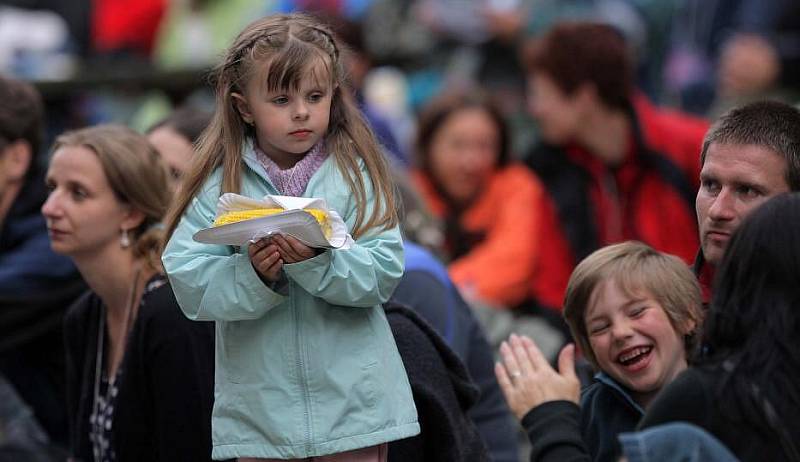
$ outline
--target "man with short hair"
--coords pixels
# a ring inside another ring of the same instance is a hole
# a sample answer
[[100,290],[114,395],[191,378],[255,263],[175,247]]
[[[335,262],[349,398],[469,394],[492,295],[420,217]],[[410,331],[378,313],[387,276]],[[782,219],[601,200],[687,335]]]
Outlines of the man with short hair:
[[782,193],[800,190],[800,111],[792,106],[774,101],[764,101],[747,104],[734,109],[722,116],[709,130],[703,142],[701,157],[700,187],[696,199],[696,208],[700,239],[700,248],[694,268],[703,288],[705,303],[710,299],[710,284],[713,279],[713,270],[721,261],[731,236],[746,216],[771,197]]
[[43,133],[43,103],[35,88],[24,82],[0,76],[0,372],[33,410],[36,418],[55,441],[66,445],[66,413],[64,403],[64,357],[61,324],[64,311],[85,287],[73,264],[68,258],[54,254],[51,250],[45,221],[39,210],[47,196],[43,166],[37,161]]

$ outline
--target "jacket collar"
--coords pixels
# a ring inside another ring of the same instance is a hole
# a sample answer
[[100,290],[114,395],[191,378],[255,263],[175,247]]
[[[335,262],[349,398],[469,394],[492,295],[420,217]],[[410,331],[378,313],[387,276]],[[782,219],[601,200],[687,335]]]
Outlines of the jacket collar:
[[698,252],[693,265],[693,271],[697,278],[701,288],[701,295],[703,304],[707,306],[711,302],[713,281],[715,274],[715,268],[706,261],[701,248]]
[[619,384],[609,375],[601,371],[596,374],[594,378],[597,381],[607,386],[616,391],[619,396],[641,414],[644,415],[644,410],[631,396],[628,390]]

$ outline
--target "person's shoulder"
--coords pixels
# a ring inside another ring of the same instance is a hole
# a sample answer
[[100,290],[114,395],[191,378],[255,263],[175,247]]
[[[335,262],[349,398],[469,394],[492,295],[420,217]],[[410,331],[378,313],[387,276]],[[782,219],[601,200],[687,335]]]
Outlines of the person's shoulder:
[[187,318],[181,310],[167,279],[162,276],[158,276],[150,280],[138,312],[136,323],[137,335],[146,337],[153,341],[152,346],[161,341],[169,343],[178,342],[184,345],[213,345],[214,323],[209,321],[194,321]]
[[690,367],[681,372],[668,386],[674,390],[699,391],[708,387],[723,373],[722,369],[716,367],[706,366],[700,366],[698,367]]
[[494,175],[498,179],[506,183],[509,183],[515,186],[519,186],[534,185],[538,187],[540,183],[540,180],[538,176],[531,168],[520,162],[513,161],[508,164],[498,169]]
[[399,351],[401,355],[407,363],[405,367],[421,371],[427,370],[431,364],[447,364],[450,357],[444,342],[431,326],[417,313],[411,308],[395,301],[391,301],[384,304],[384,310]]
[[495,171],[485,192],[491,197],[508,199],[512,197],[519,198],[525,198],[526,201],[534,198],[543,191],[543,187],[537,175],[528,167],[523,164],[517,162],[513,162]]
[[699,154],[702,141],[710,125],[710,121],[670,108],[656,106],[644,98],[635,99],[634,105],[639,124],[644,136],[646,144],[670,157],[680,157],[687,156],[699,162]]
[[[611,377],[603,373],[596,376],[593,382],[582,390],[581,395],[581,407],[587,412],[591,414],[599,414],[603,415],[617,412],[628,414],[632,411],[636,411],[638,406],[634,402],[630,394]],[[637,414],[642,411],[637,411]]]
[[412,345],[416,345],[421,347],[427,345],[432,347],[432,343],[429,332],[421,326],[425,321],[411,308],[401,303],[389,302],[384,305],[384,310],[388,322],[392,331],[397,339],[399,349],[402,344],[406,346]]
[[181,311],[167,278],[161,275],[157,275],[147,283],[139,310],[138,316],[141,321],[149,326],[154,326],[161,330],[177,329],[184,325],[190,325],[194,322],[185,317]]
[[691,367],[680,373],[673,381],[663,388],[650,405],[638,428],[645,428],[673,421],[685,421],[699,423],[706,417],[708,409],[712,402],[709,398],[710,387],[720,374],[712,369]]
[[581,394],[581,398],[582,402],[585,399],[589,400],[596,396],[601,392],[605,385],[598,381],[594,381],[583,388],[582,387]]
[[223,166],[218,166],[210,173],[208,177],[204,179],[198,191],[197,197],[218,196],[221,189],[223,174]]
[[582,409],[591,409],[596,406],[597,402],[608,397],[609,387],[601,382],[596,380],[581,389],[580,400],[580,405]]
[[82,330],[86,325],[94,312],[100,309],[100,299],[92,290],[86,290],[83,294],[78,297],[67,309],[63,319],[64,326],[67,332],[71,332],[77,330]]

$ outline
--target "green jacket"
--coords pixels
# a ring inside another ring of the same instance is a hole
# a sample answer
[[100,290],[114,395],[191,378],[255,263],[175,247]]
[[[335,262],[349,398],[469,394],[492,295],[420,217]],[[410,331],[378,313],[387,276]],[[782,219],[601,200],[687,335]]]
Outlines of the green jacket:
[[[212,225],[221,183],[221,168],[214,172],[187,209],[164,252],[162,259],[181,309],[192,320],[216,320],[216,359],[215,400],[212,418],[213,459],[255,457],[268,458],[304,458],[336,453],[413,436],[419,433],[416,410],[406,373],[381,306],[391,295],[403,272],[403,249],[399,228],[362,235],[349,250],[328,250],[309,260],[283,266],[289,283],[277,293],[262,283],[252,266],[245,248],[196,243],[191,236],[198,230]],[[311,179],[305,191],[305,197],[323,197],[352,229],[356,209],[354,199],[331,154]],[[278,193],[249,149],[245,150],[241,194],[255,198]],[[373,192],[367,188],[371,203]]]

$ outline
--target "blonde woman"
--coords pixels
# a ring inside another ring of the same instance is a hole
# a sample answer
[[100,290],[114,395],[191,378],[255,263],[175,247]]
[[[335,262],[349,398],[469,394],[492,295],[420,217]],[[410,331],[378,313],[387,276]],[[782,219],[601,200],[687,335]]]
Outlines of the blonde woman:
[[91,290],[71,307],[65,319],[71,447],[73,457],[85,461],[122,461],[211,460],[210,416],[213,399],[213,325],[188,321],[181,313],[160,265],[162,232],[160,222],[168,206],[169,194],[166,171],[146,138],[122,126],[106,125],[69,132],[57,138],[45,180],[51,193],[42,208],[54,252],[71,257]]

